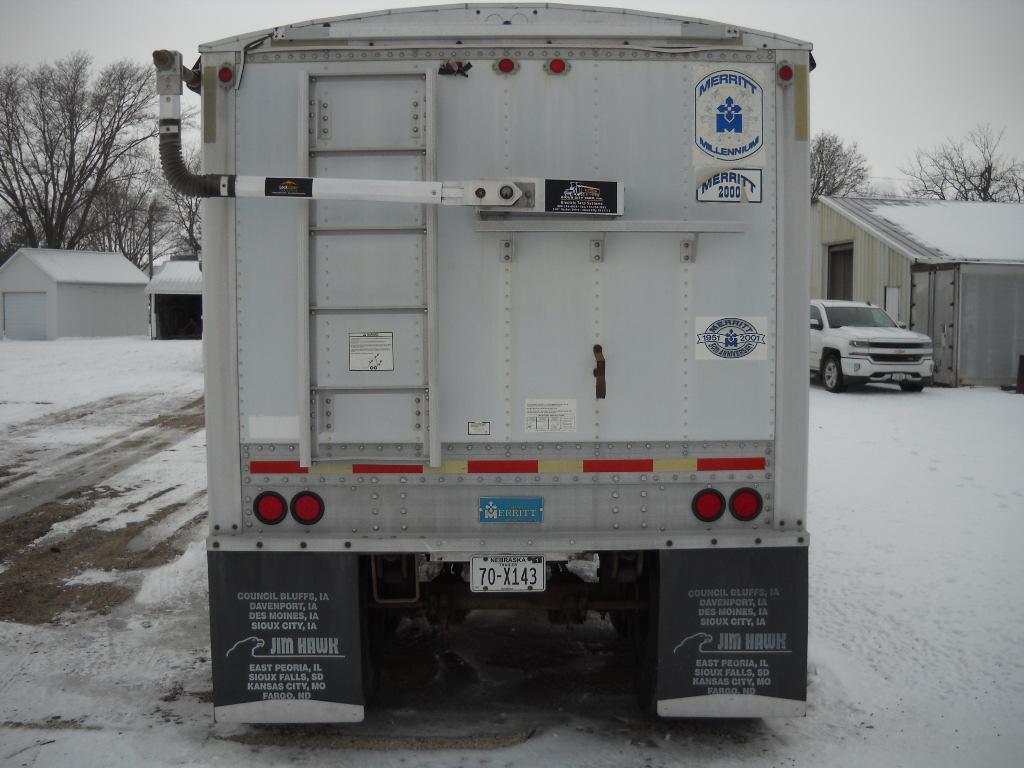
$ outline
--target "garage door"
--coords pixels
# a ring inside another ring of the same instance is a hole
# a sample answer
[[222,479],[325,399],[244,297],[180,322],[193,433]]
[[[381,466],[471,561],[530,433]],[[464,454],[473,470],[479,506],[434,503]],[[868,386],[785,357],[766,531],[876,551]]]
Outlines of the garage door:
[[46,339],[46,294],[42,292],[4,292],[3,297],[4,327],[4,334],[8,339],[39,340]]

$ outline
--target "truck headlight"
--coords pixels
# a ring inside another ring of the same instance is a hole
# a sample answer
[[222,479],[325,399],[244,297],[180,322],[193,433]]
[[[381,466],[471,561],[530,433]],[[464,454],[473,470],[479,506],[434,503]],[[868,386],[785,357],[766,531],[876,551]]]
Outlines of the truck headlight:
[[854,348],[865,348],[870,346],[869,342],[865,340],[853,340],[849,342],[850,346]]

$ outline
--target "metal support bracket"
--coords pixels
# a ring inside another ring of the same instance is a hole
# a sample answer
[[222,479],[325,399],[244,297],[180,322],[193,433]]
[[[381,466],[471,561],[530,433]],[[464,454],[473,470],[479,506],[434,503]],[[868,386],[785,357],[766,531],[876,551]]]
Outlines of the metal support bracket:
[[681,263],[694,263],[696,259],[697,247],[698,239],[699,235],[695,234],[693,239],[685,239],[681,241],[680,247]]
[[603,236],[592,238],[589,243],[590,260],[594,262],[603,262],[605,258],[605,242]]
[[513,233],[503,233],[499,236],[498,245],[499,260],[503,262],[512,262],[515,252],[515,242]]

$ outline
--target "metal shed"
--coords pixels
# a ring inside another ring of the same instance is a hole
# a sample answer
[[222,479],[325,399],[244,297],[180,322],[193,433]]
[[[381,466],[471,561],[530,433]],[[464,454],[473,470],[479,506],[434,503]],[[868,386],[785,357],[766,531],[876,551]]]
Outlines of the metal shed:
[[0,268],[0,314],[3,337],[13,339],[52,339],[62,336],[114,336],[145,335],[147,331],[147,305],[144,289],[149,279],[120,253],[22,248],[15,252]]
[[197,259],[191,255],[185,258],[174,257],[162,265],[146,288],[146,293],[151,299],[151,334],[153,339],[197,339],[202,337],[202,278],[200,265]]
[[879,305],[913,329],[929,334],[935,343],[935,383],[947,385],[1009,385],[1015,382],[1019,355],[1024,354],[1024,245],[1019,234],[1024,230],[1024,205],[1008,203],[897,199],[822,198],[813,206],[811,296],[866,301]]

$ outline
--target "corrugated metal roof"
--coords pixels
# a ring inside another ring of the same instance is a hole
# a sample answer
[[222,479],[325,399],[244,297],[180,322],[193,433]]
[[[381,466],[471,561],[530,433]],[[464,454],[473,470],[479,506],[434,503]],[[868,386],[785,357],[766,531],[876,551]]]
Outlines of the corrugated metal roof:
[[277,39],[306,41],[323,39],[336,46],[339,38],[352,40],[373,37],[416,39],[461,37],[471,39],[523,40],[532,37],[566,37],[583,40],[655,38],[684,40],[694,45],[740,45],[752,48],[812,49],[810,43],[772,33],[699,18],[621,8],[551,3],[457,3],[442,5],[367,11],[341,16],[320,18],[231,37],[200,45],[200,51],[231,49],[273,36]]
[[20,256],[28,260],[57,283],[144,285],[148,283],[148,277],[119,253],[46,249],[20,248],[3,266],[5,267]]
[[202,293],[202,278],[199,261],[168,261],[159,269],[146,289],[146,294],[184,294],[197,295]]
[[938,200],[840,198],[821,198],[821,202],[849,219],[893,248],[904,253],[915,262],[941,263],[956,262],[1024,263],[1024,205],[1012,203],[973,202]]

